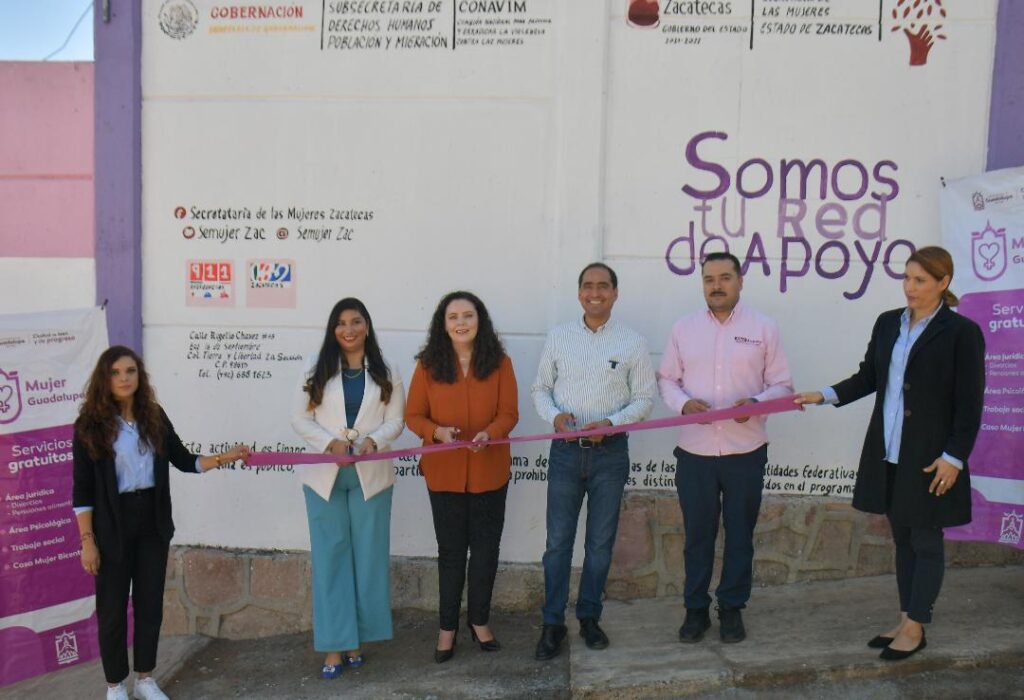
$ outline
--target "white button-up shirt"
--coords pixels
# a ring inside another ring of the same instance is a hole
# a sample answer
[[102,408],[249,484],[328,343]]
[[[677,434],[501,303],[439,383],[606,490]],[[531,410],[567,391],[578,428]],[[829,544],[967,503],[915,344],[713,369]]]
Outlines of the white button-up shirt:
[[626,326],[610,320],[594,332],[581,319],[558,326],[549,333],[542,354],[536,379],[530,391],[539,416],[550,424],[559,413],[573,413],[578,428],[591,422],[607,419],[616,425],[642,421],[652,410],[655,391],[655,379],[646,341],[642,336]]

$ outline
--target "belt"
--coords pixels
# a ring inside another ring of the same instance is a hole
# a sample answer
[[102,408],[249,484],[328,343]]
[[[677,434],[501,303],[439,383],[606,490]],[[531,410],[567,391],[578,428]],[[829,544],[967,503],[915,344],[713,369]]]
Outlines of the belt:
[[565,444],[576,445],[582,449],[589,449],[615,443],[619,441],[627,439],[627,433],[606,434],[600,442],[596,442],[590,438],[584,437],[564,440]]
[[130,498],[134,499],[149,498],[155,496],[155,490],[154,486],[149,488],[123,492],[118,495],[122,498]]

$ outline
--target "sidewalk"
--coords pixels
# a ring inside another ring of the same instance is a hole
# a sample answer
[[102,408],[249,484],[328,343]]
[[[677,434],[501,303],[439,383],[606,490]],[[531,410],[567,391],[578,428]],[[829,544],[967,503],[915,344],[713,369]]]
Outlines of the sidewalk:
[[[884,663],[864,643],[893,622],[896,589],[893,575],[756,589],[745,617],[749,638],[739,645],[721,645],[715,624],[700,645],[682,645],[675,638],[684,613],[680,599],[670,598],[607,602],[602,623],[613,644],[605,651],[590,651],[580,641],[574,621],[570,626],[569,646],[558,659],[545,663],[533,661],[532,652],[539,630],[537,613],[494,614],[492,626],[505,648],[498,654],[486,654],[473,647],[463,628],[454,660],[439,666],[431,660],[437,622],[434,614],[411,610],[396,613],[394,641],[366,646],[367,666],[328,683],[317,678],[321,655],[313,652],[309,634],[240,641],[177,637],[162,641],[160,667],[163,686],[172,698],[451,698],[639,698],[643,697],[806,698],[912,697],[933,699],[973,697],[1024,698],[1024,567],[948,570],[933,625],[928,628],[928,648],[906,662]],[[0,690],[0,698],[102,698],[102,675],[95,663]]]

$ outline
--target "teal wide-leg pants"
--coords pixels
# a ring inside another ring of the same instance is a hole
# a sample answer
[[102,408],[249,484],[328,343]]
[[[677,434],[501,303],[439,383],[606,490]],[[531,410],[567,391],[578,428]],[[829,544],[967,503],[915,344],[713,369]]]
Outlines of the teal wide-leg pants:
[[390,536],[390,518],[393,488],[389,488],[365,502],[356,471],[353,467],[344,467],[339,470],[329,501],[325,501],[307,486],[303,488],[311,538],[314,648],[321,653],[358,649],[364,642],[392,639],[389,568]]

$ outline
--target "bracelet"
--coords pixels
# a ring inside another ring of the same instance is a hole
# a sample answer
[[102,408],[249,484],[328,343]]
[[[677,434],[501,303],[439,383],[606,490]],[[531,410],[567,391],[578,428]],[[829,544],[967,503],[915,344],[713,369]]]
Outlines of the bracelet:
[[88,539],[92,539],[95,540],[94,534],[91,532],[86,532],[88,533],[83,533],[80,538],[81,542],[85,543],[84,542]]
[[222,466],[222,459],[220,454],[214,455],[214,457],[217,467]]

